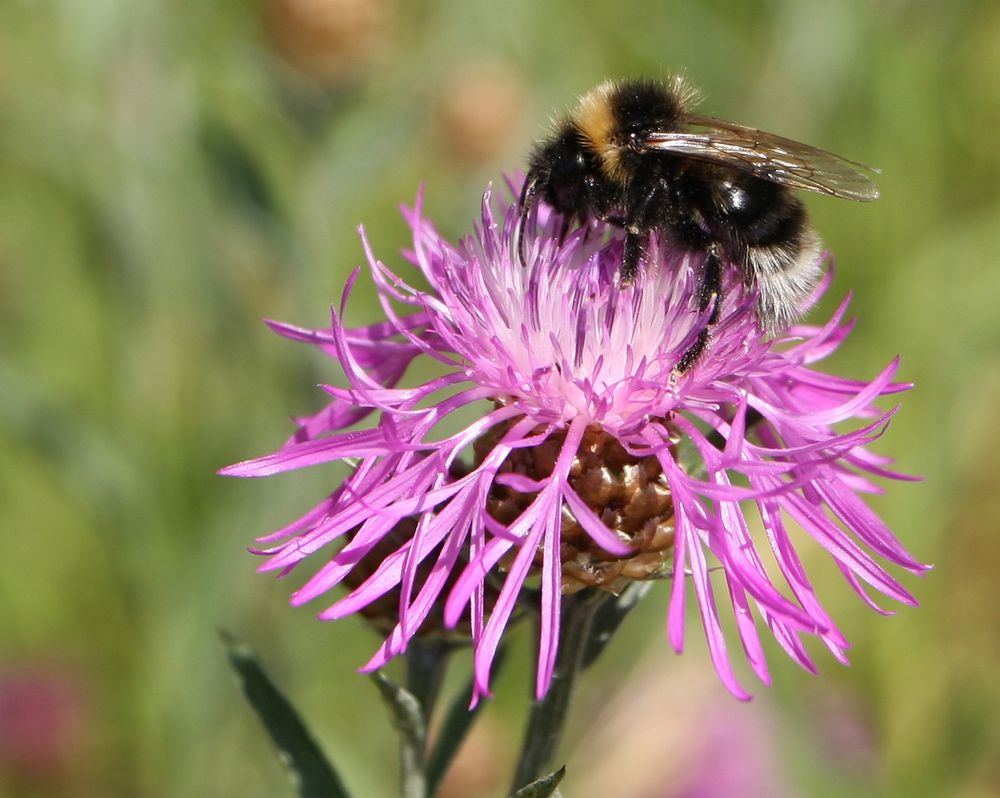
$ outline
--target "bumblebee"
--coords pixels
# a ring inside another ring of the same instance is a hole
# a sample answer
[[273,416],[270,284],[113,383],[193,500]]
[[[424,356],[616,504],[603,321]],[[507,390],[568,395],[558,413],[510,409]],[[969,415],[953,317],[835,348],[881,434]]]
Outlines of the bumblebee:
[[[821,242],[794,190],[804,190],[862,202],[878,198],[878,189],[868,175],[875,170],[820,149],[742,125],[692,113],[699,95],[681,76],[663,80],[606,81],[583,96],[573,111],[556,123],[553,134],[533,149],[521,195],[515,247],[523,265],[526,259],[524,229],[534,205],[543,200],[571,223],[595,218],[625,230],[620,282],[623,287],[635,280],[646,241],[651,233],[663,235],[678,247],[704,254],[698,298],[701,313],[711,307],[709,325],[718,321],[723,265],[730,262],[740,269],[744,285],[757,291],[756,317],[761,328],[774,334],[795,321],[820,276]],[[683,372],[696,360],[708,341],[708,326],[677,366]]]

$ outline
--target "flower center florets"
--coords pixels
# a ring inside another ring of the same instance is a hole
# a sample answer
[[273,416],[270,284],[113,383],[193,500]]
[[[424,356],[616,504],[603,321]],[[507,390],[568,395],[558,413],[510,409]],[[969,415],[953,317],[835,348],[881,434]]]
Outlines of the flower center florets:
[[[570,593],[586,587],[599,587],[616,593],[630,580],[641,580],[661,577],[670,570],[668,556],[674,544],[674,506],[670,490],[657,457],[652,455],[638,456],[629,453],[616,438],[596,425],[587,429],[574,457],[568,480],[570,487],[617,537],[635,550],[633,555],[622,557],[613,555],[600,547],[582,527],[568,506],[563,503],[560,534],[560,552],[563,592]],[[514,449],[499,470],[499,475],[514,474],[539,482],[549,479],[564,444],[565,431],[556,430],[537,446]],[[534,499],[535,493],[521,491],[504,484],[502,479],[493,481],[486,508],[493,518],[505,526],[511,525]],[[477,463],[481,462],[519,418],[491,430],[477,440],[474,447]],[[542,553],[535,564],[540,567]]]

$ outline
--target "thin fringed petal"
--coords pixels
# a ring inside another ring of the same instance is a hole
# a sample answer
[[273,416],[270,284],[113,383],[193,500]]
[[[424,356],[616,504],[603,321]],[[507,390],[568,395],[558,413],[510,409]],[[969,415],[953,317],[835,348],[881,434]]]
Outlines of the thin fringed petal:
[[563,492],[563,497],[567,505],[580,525],[595,542],[610,554],[622,556],[627,556],[633,553],[634,549],[614,535],[611,531],[583,501],[572,487],[567,485]]
[[405,451],[419,451],[423,447],[418,444],[387,440],[383,430],[368,430],[337,435],[290,445],[272,454],[235,464],[219,471],[224,476],[264,477],[323,463],[355,457],[364,457],[368,455],[383,455]]
[[678,512],[678,523],[681,534],[685,535],[690,546],[689,558],[697,602],[712,661],[719,676],[725,687],[735,696],[741,700],[750,700],[750,695],[743,690],[735,676],[729,659],[724,635],[722,631],[718,612],[713,592],[709,580],[708,567],[704,552],[682,510]]
[[498,563],[516,543],[511,539],[495,537],[485,545],[479,555],[473,558],[464,569],[450,592],[445,604],[445,623],[450,628],[454,628],[458,623],[465,608],[478,588],[489,576]]
[[[668,609],[667,628],[668,638],[674,651],[679,654],[683,652],[685,625],[685,598],[688,540],[690,536],[688,529],[679,529],[675,539],[673,567],[673,581]],[[677,477],[681,473],[668,452],[661,452],[658,456],[669,481]],[[683,516],[685,525],[690,515],[688,511]],[[655,438],[651,432],[648,437]]]
[[880,566],[821,512],[799,496],[792,494],[783,505],[788,511],[834,558],[838,563],[882,592],[905,604],[916,605],[916,600],[885,569]]
[[847,649],[848,643],[829,617],[818,600],[792,544],[778,509],[778,503],[773,500],[763,500],[758,502],[758,509],[779,569],[788,583],[793,594],[802,606],[825,630],[821,636],[829,645],[833,645],[840,649]]
[[536,697],[539,701],[545,696],[551,683],[556,663],[561,621],[561,586],[562,572],[559,554],[559,518],[557,513],[551,513],[544,519],[543,562],[541,589],[541,617],[538,662],[536,681]]
[[[496,604],[486,624],[482,641],[477,648],[474,663],[475,679],[481,694],[489,695],[489,674],[502,631],[506,626],[548,524],[557,524],[560,511],[560,488],[567,476],[581,438],[585,424],[582,419],[576,419],[570,426],[548,484],[537,496],[514,526],[524,528],[524,541],[505,580]],[[558,609],[558,597],[548,607],[548,617],[543,603],[542,626],[542,640],[549,638],[554,627],[558,630],[558,619],[553,620],[552,611]],[[547,685],[551,675],[546,658],[539,660],[538,682]],[[531,514],[532,507],[538,508]]]
[[727,584],[729,592],[731,605],[735,615],[738,633],[747,659],[754,672],[761,681],[768,686],[772,683],[763,649],[745,592],[733,578],[727,576]]

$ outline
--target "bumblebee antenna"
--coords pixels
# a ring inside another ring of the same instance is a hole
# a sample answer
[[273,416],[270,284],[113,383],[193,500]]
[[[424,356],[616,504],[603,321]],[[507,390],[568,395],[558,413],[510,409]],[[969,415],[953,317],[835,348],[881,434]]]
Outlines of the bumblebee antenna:
[[530,211],[536,205],[540,179],[539,170],[532,169],[526,176],[522,188],[519,200],[520,209],[518,222],[515,231],[513,245],[522,267],[526,266],[526,246],[524,236],[524,231]]

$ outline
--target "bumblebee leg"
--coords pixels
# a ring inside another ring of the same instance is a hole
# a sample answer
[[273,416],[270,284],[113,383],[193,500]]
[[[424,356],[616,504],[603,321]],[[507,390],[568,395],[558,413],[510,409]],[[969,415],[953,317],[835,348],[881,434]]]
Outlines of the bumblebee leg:
[[513,247],[523,268],[526,264],[526,244],[524,234],[531,210],[537,203],[540,178],[538,172],[531,170],[526,177],[522,187],[519,203],[519,215],[517,225],[515,229]]
[[711,326],[717,323],[720,314],[721,304],[722,274],[722,261],[717,243],[708,247],[706,260],[704,265],[699,295],[699,312],[703,312],[708,307],[710,303],[714,303],[708,322]]
[[631,284],[635,279],[638,269],[638,264],[642,251],[642,235],[636,228],[626,228],[622,263],[620,269],[620,284],[622,288]]
[[699,332],[695,341],[681,357],[675,370],[681,374],[687,372],[695,363],[706,347],[710,338],[710,328],[718,321],[721,305],[722,261],[717,244],[712,244],[708,247],[698,295],[699,314],[703,313],[712,303],[712,310],[706,324]]
[[[625,202],[627,212],[620,225],[625,229],[624,251],[620,272],[620,283],[623,288],[632,283],[638,271],[638,264],[641,257],[644,242],[655,223],[653,217],[660,203],[658,201],[666,188],[662,182],[656,182],[651,185],[639,186],[632,189],[633,194]],[[620,220],[616,219],[610,223],[616,224]]]
[[557,234],[556,239],[560,245],[564,244],[574,221],[572,217],[563,214],[560,221]]

